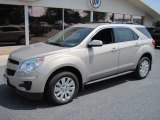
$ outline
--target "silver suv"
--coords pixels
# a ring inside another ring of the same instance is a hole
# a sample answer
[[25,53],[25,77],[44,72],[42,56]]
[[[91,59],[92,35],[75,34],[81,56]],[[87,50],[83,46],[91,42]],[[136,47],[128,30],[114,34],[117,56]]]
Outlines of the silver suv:
[[8,86],[12,88],[22,95],[30,99],[42,99],[45,95],[52,103],[61,104],[65,104],[73,100],[73,99],[77,94],[79,90],[83,90],[84,85],[103,80],[119,76],[133,72],[138,79],[142,79],[146,78],[148,74],[151,69],[152,64],[154,55],[154,47],[155,43],[150,35],[144,26],[137,25],[117,24],[97,24],[80,24],[70,27],[56,35],[44,42],[30,45],[15,51],[11,53],[9,57],[8,62],[4,76],[4,80],[6,81]]

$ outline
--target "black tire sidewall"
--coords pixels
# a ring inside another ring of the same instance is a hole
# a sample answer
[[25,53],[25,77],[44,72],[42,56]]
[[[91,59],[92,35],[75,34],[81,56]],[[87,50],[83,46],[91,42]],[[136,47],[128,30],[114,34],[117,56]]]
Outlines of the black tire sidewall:
[[[49,82],[47,88],[47,96],[50,102],[53,102],[51,103],[61,105],[66,104],[72,101],[73,99],[77,94],[79,89],[79,85],[78,78],[73,73],[69,72],[61,72],[59,73],[52,78]],[[72,97],[66,101],[64,102],[58,100],[54,94],[54,90],[56,83],[63,77],[69,77],[73,79],[75,83],[75,91]]]
[[[141,58],[138,64],[136,71],[137,77],[140,79],[144,79],[148,76],[151,66],[151,62],[149,58],[148,57],[145,57]],[[149,69],[147,75],[143,77],[142,75],[141,77],[140,70],[141,63],[145,60],[147,60],[149,63]]]

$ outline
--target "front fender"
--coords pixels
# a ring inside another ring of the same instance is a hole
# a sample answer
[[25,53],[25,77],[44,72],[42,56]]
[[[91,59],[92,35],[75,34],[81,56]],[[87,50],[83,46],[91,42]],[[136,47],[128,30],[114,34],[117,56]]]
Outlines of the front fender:
[[[43,82],[46,82],[43,84],[46,84],[47,80],[48,82],[48,79],[52,73],[59,69],[63,67],[67,67],[67,66],[76,68],[81,74],[82,78],[82,82],[83,84],[86,80],[86,76],[87,72],[85,62],[85,60],[82,60],[74,56],[62,56],[64,57],[53,58],[55,59],[50,59],[50,60],[46,65],[45,63],[45,68],[47,69],[43,70],[43,72],[45,76],[45,81]],[[44,87],[45,90],[45,85]]]

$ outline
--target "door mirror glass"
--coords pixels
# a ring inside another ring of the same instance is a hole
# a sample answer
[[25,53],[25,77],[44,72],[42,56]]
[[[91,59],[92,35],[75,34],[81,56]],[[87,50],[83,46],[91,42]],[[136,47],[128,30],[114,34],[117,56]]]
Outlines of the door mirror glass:
[[103,46],[103,42],[100,40],[93,40],[87,45],[90,47],[94,47]]

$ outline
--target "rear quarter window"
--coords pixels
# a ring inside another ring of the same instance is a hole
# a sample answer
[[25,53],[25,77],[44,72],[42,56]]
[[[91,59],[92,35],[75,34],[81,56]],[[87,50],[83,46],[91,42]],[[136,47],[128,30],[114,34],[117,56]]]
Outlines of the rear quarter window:
[[150,34],[146,28],[144,27],[135,28],[141,32],[142,33],[147,37],[152,39],[151,35]]

